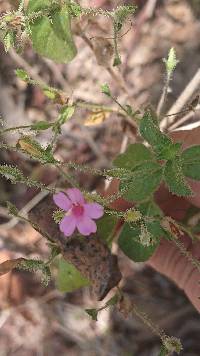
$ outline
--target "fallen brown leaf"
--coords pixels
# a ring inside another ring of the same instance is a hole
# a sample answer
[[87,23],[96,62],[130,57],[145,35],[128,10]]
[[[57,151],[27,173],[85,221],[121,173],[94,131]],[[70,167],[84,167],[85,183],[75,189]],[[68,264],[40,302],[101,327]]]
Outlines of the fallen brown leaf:
[[70,239],[65,237],[60,231],[58,226],[54,221],[52,217],[53,213],[57,208],[53,202],[52,195],[45,198],[29,213],[29,217],[32,222],[40,226],[41,231],[51,236],[52,241],[58,245],[65,260],[73,264],[81,273],[84,276],[92,282],[92,292],[98,300],[102,300],[112,288],[118,284],[121,278],[121,274],[119,270],[116,256],[112,254],[108,248],[98,236],[97,234],[94,234],[89,237],[80,238],[75,236]]
[[8,273],[15,268],[22,262],[24,261],[24,258],[18,258],[16,259],[8,260],[3,262],[3,263],[0,264],[0,276],[4,275],[4,274]]
[[90,113],[86,120],[85,119],[84,125],[87,126],[92,126],[102,124],[105,120],[109,118],[110,114],[109,112],[103,111],[98,111]]

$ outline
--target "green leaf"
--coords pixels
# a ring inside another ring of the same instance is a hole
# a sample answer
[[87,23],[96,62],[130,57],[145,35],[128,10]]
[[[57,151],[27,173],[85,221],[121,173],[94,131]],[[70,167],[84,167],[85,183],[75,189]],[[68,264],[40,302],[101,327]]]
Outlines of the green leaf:
[[180,149],[182,145],[182,143],[172,143],[168,145],[164,145],[161,147],[155,148],[155,151],[157,155],[157,159],[161,159],[170,160],[174,159],[180,151]]
[[31,130],[33,130],[40,131],[49,129],[53,124],[51,123],[49,123],[45,121],[40,121],[35,123],[31,126]]
[[116,27],[117,31],[119,31],[121,30],[123,25],[127,19],[128,18],[133,14],[134,14],[137,8],[137,6],[133,5],[126,5],[122,6],[118,6],[114,12],[114,20]]
[[117,54],[114,59],[113,64],[114,68],[116,66],[119,66],[122,62],[120,57],[119,54]]
[[142,163],[136,167],[132,173],[132,177],[127,180],[123,181],[120,185],[120,189],[125,191],[123,197],[130,201],[141,201],[147,199],[159,186],[162,179],[162,167],[156,162],[147,161]]
[[135,112],[131,106],[127,104],[126,106],[125,104],[125,107],[126,111],[129,116],[133,116],[135,113]]
[[73,1],[71,1],[70,4],[70,13],[73,17],[77,17],[81,16],[84,12],[83,10],[84,10],[81,6]]
[[114,166],[127,169],[132,170],[139,164],[142,162],[150,160],[154,159],[153,158],[153,156],[150,150],[142,144],[141,143],[137,143],[135,144],[130,144],[127,149],[123,154],[118,155],[114,161],[113,162]]
[[143,262],[149,259],[152,254],[153,254],[155,250],[158,245],[158,242],[154,244],[147,247],[142,245],[139,240],[140,231],[140,227],[130,227],[130,225],[126,223],[125,223],[120,235],[119,238],[118,242],[119,246],[124,253],[126,255],[132,260],[136,262]]
[[142,215],[155,217],[158,216],[162,217],[163,215],[163,213],[159,206],[155,203],[153,199],[151,199],[137,206],[137,208],[142,214]]
[[146,222],[146,225],[147,229],[149,232],[153,237],[155,241],[159,242],[159,241],[161,237],[165,237],[168,238],[169,236],[169,235],[162,227],[160,223],[161,222],[157,220],[153,220],[149,222]]
[[57,90],[54,89],[49,87],[45,87],[44,89],[43,87],[43,92],[46,97],[52,100],[55,100],[57,98],[58,94]]
[[10,49],[11,48],[15,46],[15,41],[16,37],[14,31],[10,30],[8,30],[3,39],[5,50],[7,53]]
[[53,131],[60,134],[61,132],[61,128],[64,123],[71,118],[74,113],[75,109],[75,106],[64,106],[63,108],[62,106],[58,119],[53,126]]
[[161,237],[165,237],[165,238],[169,239],[170,235],[161,225],[160,221],[156,220],[151,220],[153,221],[146,221],[145,224],[142,222],[140,228],[140,233],[139,237],[140,239],[140,243],[144,246],[151,246],[155,244],[159,241]]
[[110,246],[114,237],[113,235],[117,222],[118,219],[114,216],[108,215],[105,214],[103,217],[96,222],[97,223],[97,227],[98,235],[108,246]]
[[117,304],[119,299],[119,294],[115,294],[112,298],[107,301],[105,305],[98,309],[93,308],[91,309],[85,309],[85,312],[93,319],[91,320],[97,321],[98,319],[98,313],[103,310],[109,307],[111,307]]
[[58,120],[60,124],[61,125],[62,125],[73,116],[75,110],[75,106],[65,106],[61,109]]
[[115,294],[113,297],[110,297],[112,298],[108,300],[105,305],[105,308],[112,306],[114,306],[118,303],[119,299],[119,294]]
[[169,356],[169,352],[167,348],[164,348],[166,347],[162,345],[158,356]]
[[71,292],[82,287],[87,286],[91,283],[84,277],[81,274],[74,266],[63,259],[60,259],[59,261],[58,274],[56,283],[58,288],[61,292]]
[[7,205],[8,211],[10,215],[15,216],[17,217],[19,213],[19,212],[16,206],[10,202],[8,201],[7,200]]
[[64,5],[61,7],[55,5],[53,9],[53,2],[50,0],[29,0],[28,4],[27,13],[29,15],[41,11],[45,12],[46,15],[34,16],[36,17],[30,24],[30,34],[33,44],[34,49],[41,55],[60,63],[65,63],[69,62],[74,58],[77,53],[72,34],[71,29],[71,21],[68,6]]
[[189,196],[193,195],[193,194],[190,188],[185,179],[182,167],[182,163],[180,159],[178,157],[175,159],[167,162],[164,169],[164,178],[170,192],[177,195],[178,196]]
[[195,145],[183,151],[182,155],[181,156],[183,164],[183,171],[184,175],[191,178],[196,180],[200,180],[200,147],[199,145]]
[[27,271],[32,272],[40,272],[41,276],[41,281],[44,286],[48,286],[49,283],[51,279],[51,272],[49,266],[45,264],[46,263],[41,260],[36,260],[32,259],[28,260],[26,259],[22,259],[22,261],[18,264],[17,268]]
[[111,96],[111,92],[109,87],[107,83],[106,83],[102,85],[101,88],[102,93],[108,96],[109,98]]
[[160,131],[158,124],[157,119],[154,113],[150,110],[147,110],[141,120],[140,125],[140,133],[143,138],[151,145],[156,154],[158,159],[171,159],[175,157],[180,148],[181,143],[175,143],[177,144],[172,143],[171,139]]
[[93,319],[91,320],[98,321],[97,316],[98,318],[98,312],[100,312],[96,309],[85,309],[85,312]]
[[8,165],[4,164],[6,165],[0,165],[0,174],[8,180],[9,180],[14,184],[21,181],[24,181],[24,176],[22,172],[16,167],[14,166]]
[[28,74],[25,70],[21,69],[20,70],[19,68],[15,70],[15,73],[18,78],[26,82],[29,82],[30,80],[30,78]]

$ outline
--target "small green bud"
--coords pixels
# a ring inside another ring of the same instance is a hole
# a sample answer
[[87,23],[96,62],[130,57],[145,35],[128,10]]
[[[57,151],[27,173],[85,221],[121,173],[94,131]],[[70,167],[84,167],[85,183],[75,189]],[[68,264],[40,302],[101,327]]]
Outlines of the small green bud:
[[56,223],[59,224],[60,222],[63,218],[65,214],[65,212],[63,210],[59,209],[53,212],[53,218]]
[[111,92],[109,87],[107,83],[106,83],[102,85],[101,88],[102,93],[108,96],[109,97],[111,97]]
[[128,223],[132,222],[136,222],[141,219],[142,215],[141,214],[138,210],[132,209],[130,209],[126,211],[124,215],[124,220]]
[[52,100],[55,100],[57,97],[57,92],[54,91],[56,90],[51,90],[50,88],[46,88],[42,90],[44,91],[42,92],[46,95],[45,96]]
[[122,63],[121,59],[119,55],[118,55],[116,56],[115,56],[113,64],[113,66],[117,66],[121,64]]
[[73,1],[70,1],[69,8],[70,13],[72,17],[78,17],[82,15],[83,11],[82,7],[78,4]]
[[14,205],[8,201],[7,202],[7,207],[10,215],[15,216],[17,217],[19,212],[18,211],[18,210],[15,205]]
[[182,349],[182,345],[179,339],[175,337],[166,337],[164,341],[163,342],[164,346],[170,353],[175,352],[179,354]]
[[177,60],[176,53],[175,49],[172,47],[169,52],[168,54],[168,58],[166,59],[164,58],[163,60],[165,64],[167,73],[169,74],[167,75],[171,75],[175,69],[177,65],[179,62],[179,60]]
[[4,43],[5,50],[7,53],[10,49],[10,48],[14,47],[15,43],[15,35],[13,31],[11,30],[9,30],[4,37],[3,41]]
[[25,70],[21,69],[17,68],[19,69],[16,69],[15,73],[18,78],[26,82],[29,82],[30,80],[30,78],[28,74]]
[[131,106],[129,105],[125,105],[126,110],[128,114],[128,115],[132,116],[134,113],[134,112]]

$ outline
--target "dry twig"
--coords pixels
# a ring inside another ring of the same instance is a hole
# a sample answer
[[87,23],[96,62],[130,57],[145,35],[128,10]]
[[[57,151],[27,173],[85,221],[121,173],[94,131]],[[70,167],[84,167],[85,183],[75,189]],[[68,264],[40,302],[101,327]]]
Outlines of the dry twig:
[[[194,93],[196,91],[200,89],[200,68],[199,68],[192,79],[191,80],[181,94],[176,101],[172,106],[168,112],[167,115],[170,115],[177,112],[180,112],[186,103],[187,103]],[[165,129],[168,127],[175,121],[176,117],[177,116],[172,116],[170,117],[165,117],[161,122],[161,126],[160,124],[161,129]]]

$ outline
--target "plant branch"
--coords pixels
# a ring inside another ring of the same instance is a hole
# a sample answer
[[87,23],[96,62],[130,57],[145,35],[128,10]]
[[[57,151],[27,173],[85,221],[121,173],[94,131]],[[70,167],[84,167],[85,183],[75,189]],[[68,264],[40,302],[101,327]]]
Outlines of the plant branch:
[[[176,101],[169,110],[167,114],[168,115],[170,115],[174,113],[174,112],[178,112],[181,111],[184,106],[184,104],[185,106],[190,98],[191,98],[195,91],[200,89],[200,69],[199,67],[197,71],[191,80],[181,94]],[[161,126],[160,124],[161,129],[165,129],[174,122],[175,118],[173,116],[171,117],[165,117],[161,122]]]

